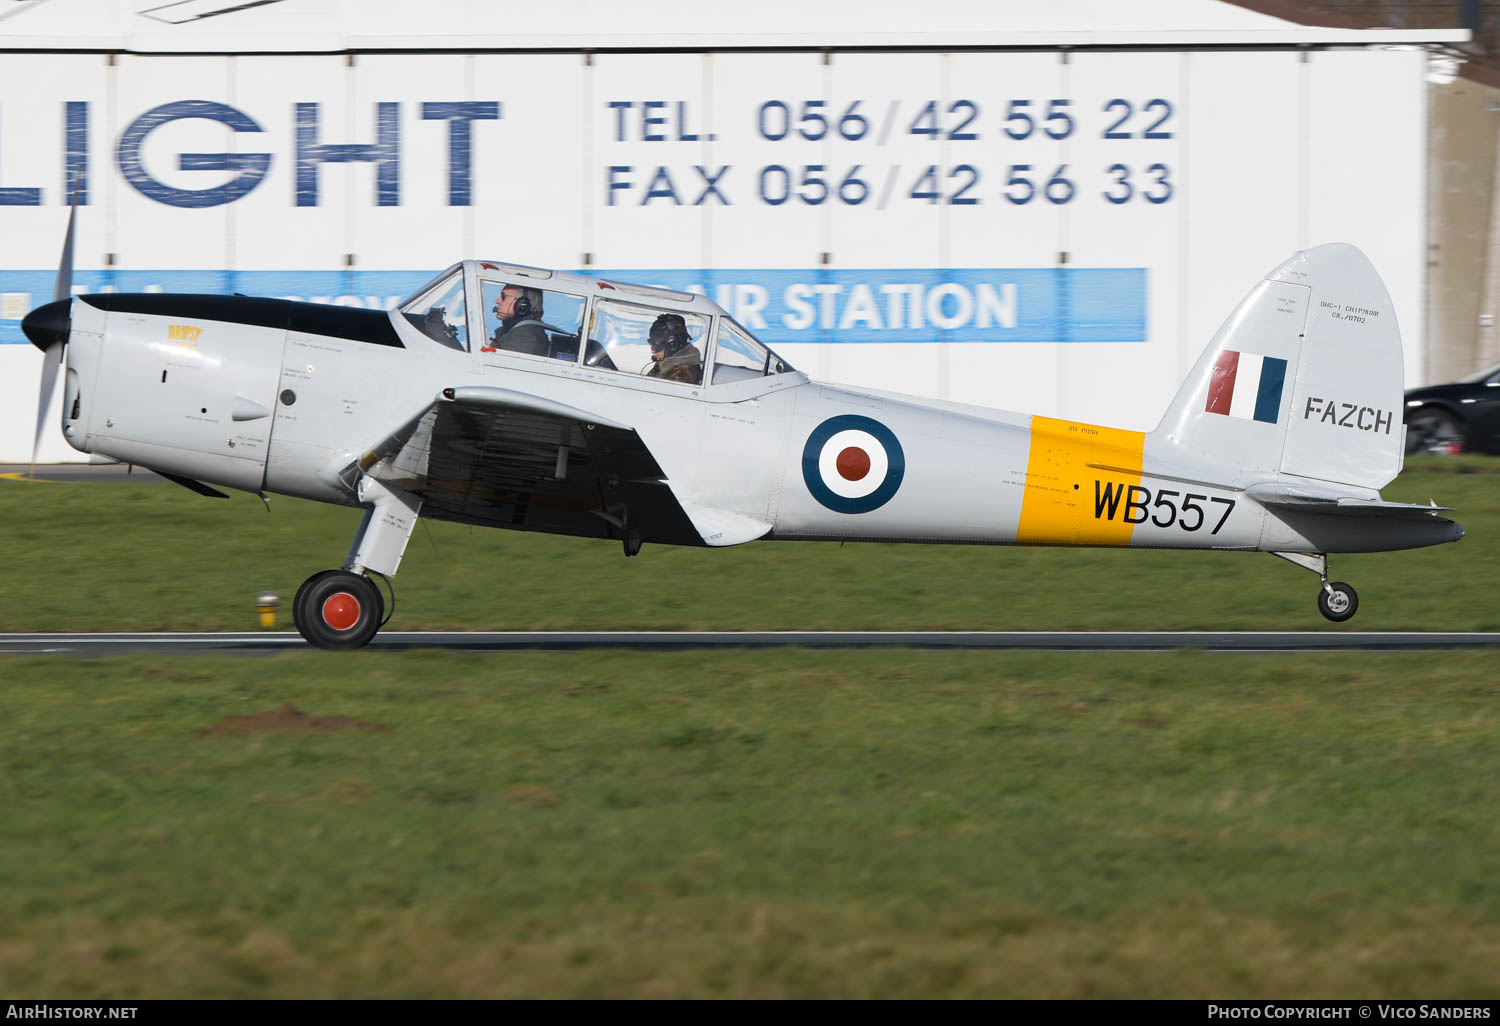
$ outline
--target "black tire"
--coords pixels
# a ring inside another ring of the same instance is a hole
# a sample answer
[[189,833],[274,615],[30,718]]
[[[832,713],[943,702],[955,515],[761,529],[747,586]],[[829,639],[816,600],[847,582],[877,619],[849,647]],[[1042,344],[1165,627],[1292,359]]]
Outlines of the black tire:
[[1424,453],[1450,454],[1464,451],[1467,447],[1466,431],[1453,415],[1441,409],[1424,409],[1413,413],[1407,422],[1406,450],[1407,454]]
[[328,649],[345,649],[363,647],[375,636],[384,617],[384,603],[379,591],[367,577],[340,570],[320,572],[308,579],[299,590],[293,602],[294,622],[300,634],[313,646]]
[[1318,607],[1321,614],[1328,620],[1339,623],[1347,621],[1356,614],[1359,603],[1357,593],[1350,585],[1344,582],[1330,582],[1326,589],[1320,589],[1318,595]]

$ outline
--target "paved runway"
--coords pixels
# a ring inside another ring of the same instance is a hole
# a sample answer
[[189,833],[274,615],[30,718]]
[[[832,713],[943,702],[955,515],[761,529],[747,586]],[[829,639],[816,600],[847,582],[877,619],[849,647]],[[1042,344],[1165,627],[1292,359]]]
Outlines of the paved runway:
[[[579,632],[391,632],[380,633],[368,648],[372,651],[401,651],[425,648],[453,651],[575,650],[594,649],[649,650],[784,648],[907,648],[970,650],[1153,651],[1184,649],[1248,652],[1433,650],[1500,647],[1500,633],[1458,633],[1319,631],[1299,632]],[[294,631],[253,633],[0,634],[0,654],[44,654],[98,656],[131,653],[207,653],[264,654],[311,649]]]

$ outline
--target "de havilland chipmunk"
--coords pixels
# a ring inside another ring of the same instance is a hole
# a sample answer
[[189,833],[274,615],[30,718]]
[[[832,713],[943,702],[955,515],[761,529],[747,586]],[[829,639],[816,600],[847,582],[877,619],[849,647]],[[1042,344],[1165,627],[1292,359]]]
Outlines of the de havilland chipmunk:
[[368,644],[386,619],[384,597],[371,578],[395,575],[418,516],[484,526],[619,540],[628,557],[648,543],[720,547],[766,538],[1267,551],[1320,574],[1317,606],[1330,621],[1348,620],[1359,604],[1354,588],[1328,579],[1327,554],[1412,548],[1459,540],[1464,531],[1437,508],[1381,500],[1380,491],[1402,468],[1402,345],[1391,301],[1375,269],[1355,247],[1332,243],[1295,254],[1258,282],[1210,341],[1153,432],[1140,432],[819,383],[789,365],[706,296],[494,261],[466,260],[447,269],[389,313],[235,295],[70,295],[72,221],[54,300],[28,314],[22,329],[45,354],[38,431],[62,371],[62,432],[74,449],[145,467],[203,494],[220,495],[211,485],[361,507],[365,512],[342,567],[312,575],[296,593],[292,618],[311,645],[345,649]]

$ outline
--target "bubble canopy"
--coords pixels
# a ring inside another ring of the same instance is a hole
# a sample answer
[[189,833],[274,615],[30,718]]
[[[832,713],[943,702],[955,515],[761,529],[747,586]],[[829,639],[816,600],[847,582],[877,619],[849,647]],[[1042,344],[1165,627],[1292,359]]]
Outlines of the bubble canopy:
[[478,354],[509,354],[542,360],[578,363],[595,369],[690,386],[716,386],[788,373],[795,369],[705,295],[613,281],[499,261],[473,260],[451,265],[414,292],[398,306],[398,314],[430,341],[449,349]]

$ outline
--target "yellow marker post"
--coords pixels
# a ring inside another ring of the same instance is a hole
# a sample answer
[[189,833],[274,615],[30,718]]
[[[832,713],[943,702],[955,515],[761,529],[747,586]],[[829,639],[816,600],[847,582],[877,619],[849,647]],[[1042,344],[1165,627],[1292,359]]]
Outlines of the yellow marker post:
[[276,610],[281,603],[276,593],[268,591],[260,594],[257,599],[257,606],[260,618],[261,627],[268,629],[275,626]]

